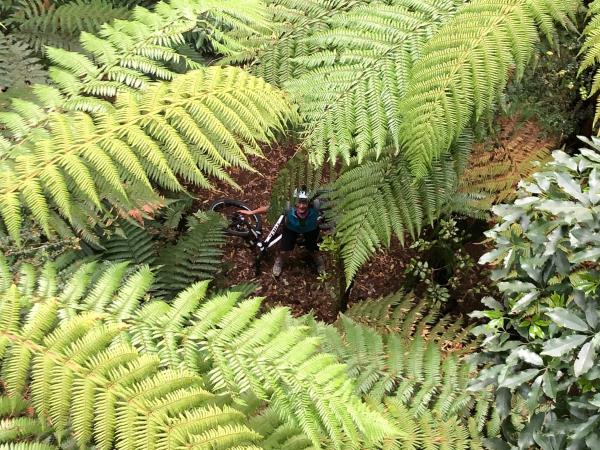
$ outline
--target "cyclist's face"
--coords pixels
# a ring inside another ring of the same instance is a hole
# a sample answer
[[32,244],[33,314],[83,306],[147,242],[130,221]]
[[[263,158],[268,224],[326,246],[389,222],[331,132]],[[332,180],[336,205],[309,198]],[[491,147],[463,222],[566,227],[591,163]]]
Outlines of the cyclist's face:
[[302,215],[308,210],[308,203],[304,202],[297,202],[296,205],[296,209],[299,214]]

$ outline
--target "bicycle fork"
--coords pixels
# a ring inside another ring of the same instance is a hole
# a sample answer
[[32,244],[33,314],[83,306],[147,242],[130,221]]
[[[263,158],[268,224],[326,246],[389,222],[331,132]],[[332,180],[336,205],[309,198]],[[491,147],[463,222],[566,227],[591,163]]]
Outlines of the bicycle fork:
[[264,256],[268,250],[280,241],[282,236],[281,233],[277,235],[277,233],[283,222],[285,216],[281,215],[265,239],[256,243],[258,250],[255,260],[255,276],[258,277],[261,272],[261,263]]

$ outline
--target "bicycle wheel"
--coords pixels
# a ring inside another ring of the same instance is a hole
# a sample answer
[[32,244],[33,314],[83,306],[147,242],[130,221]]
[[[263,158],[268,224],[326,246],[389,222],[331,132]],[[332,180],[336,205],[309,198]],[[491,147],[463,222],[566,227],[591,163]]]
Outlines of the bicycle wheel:
[[230,235],[244,237],[251,237],[253,229],[255,233],[260,233],[262,225],[262,221],[260,216],[256,214],[250,215],[243,215],[237,211],[242,210],[250,211],[253,209],[245,203],[237,200],[227,198],[223,198],[215,201],[209,205],[209,210],[216,212],[222,215],[226,218],[228,225],[225,232]]

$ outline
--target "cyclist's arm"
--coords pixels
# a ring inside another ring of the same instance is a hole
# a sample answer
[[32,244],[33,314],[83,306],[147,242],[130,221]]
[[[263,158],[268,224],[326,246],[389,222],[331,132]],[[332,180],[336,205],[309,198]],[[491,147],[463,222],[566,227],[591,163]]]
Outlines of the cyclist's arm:
[[239,210],[240,213],[246,215],[263,214],[267,212],[270,206],[266,205],[253,210],[247,211],[249,210]]

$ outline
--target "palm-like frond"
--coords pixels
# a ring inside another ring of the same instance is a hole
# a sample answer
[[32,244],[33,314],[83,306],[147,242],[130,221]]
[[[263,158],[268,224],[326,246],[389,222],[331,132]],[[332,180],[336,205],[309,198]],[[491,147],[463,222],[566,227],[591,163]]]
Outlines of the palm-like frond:
[[372,299],[359,303],[347,312],[355,319],[342,315],[336,324],[340,332],[331,326],[316,326],[326,349],[337,354],[347,365],[347,370],[357,381],[357,393],[365,396],[371,404],[377,405],[404,433],[403,437],[386,440],[382,449],[406,449],[435,448],[442,441],[447,449],[484,448],[481,441],[486,436],[494,436],[494,430],[488,435],[485,426],[486,419],[493,418],[492,396],[487,393],[474,394],[466,391],[472,368],[461,356],[468,348],[461,343],[469,343],[471,339],[459,320],[448,317],[439,318],[439,311],[428,308],[427,299],[415,300],[413,296],[400,292],[383,299]]
[[554,21],[567,26],[570,17],[575,13],[579,2],[572,0],[476,0],[463,5],[451,19],[446,22],[423,48],[421,56],[411,70],[405,95],[399,106],[402,118],[399,134],[401,143],[413,173],[419,176],[426,174],[434,158],[446,152],[472,120],[476,120],[493,106],[499,94],[504,88],[513,67],[517,78],[521,76],[538,40],[538,28],[551,41],[554,30]]
[[246,63],[253,74],[261,77],[275,86],[282,87],[285,82],[295,79],[306,71],[306,67],[295,61],[295,57],[308,56],[316,48],[305,41],[305,38],[328,28],[327,22],[330,17],[346,11],[359,4],[365,3],[370,0],[309,0],[305,1],[289,0],[266,0],[268,14],[270,25],[268,32],[258,35],[247,36],[248,43],[246,50],[223,60],[228,63]]
[[[170,190],[181,190],[178,178],[200,186],[210,187],[207,176],[230,180],[224,169],[231,166],[249,168],[245,152],[260,153],[257,142],[269,140],[273,129],[279,129],[291,113],[289,104],[283,94],[259,79],[251,76],[239,69],[214,67],[195,71],[179,76],[170,83],[154,83],[141,94],[127,93],[118,96],[116,104],[108,111],[91,116],[85,113],[51,113],[49,124],[50,132],[40,132],[19,144],[11,156],[0,163],[0,213],[11,235],[18,240],[21,218],[21,205],[28,208],[35,220],[50,233],[50,212],[53,206],[68,220],[74,222],[78,205],[83,202],[92,211],[102,209],[103,198],[123,208],[132,207],[128,193],[133,189],[133,202],[137,196],[134,189],[151,191],[151,182]],[[20,133],[19,120],[11,116],[13,133]]]
[[[256,442],[260,436],[245,425],[243,414],[227,406],[215,406],[215,395],[203,389],[201,379],[196,375],[184,370],[160,370],[157,356],[140,354],[130,345],[116,341],[122,331],[120,325],[103,323],[98,314],[83,314],[62,322],[57,322],[58,304],[53,299],[41,303],[30,312],[22,324],[18,316],[11,316],[0,325],[0,337],[7,343],[0,359],[2,378],[9,396],[19,396],[26,387],[27,374],[31,372],[31,396],[36,412],[41,419],[52,423],[55,435],[59,438],[70,431],[81,448],[94,442],[100,449],[116,447],[126,449],[156,448],[173,449],[203,441],[212,448],[231,448]],[[1,302],[2,308],[18,309],[19,295],[14,287],[3,293]]]
[[[198,68],[198,64],[174,50],[184,42],[184,34],[194,29],[200,17],[203,24],[216,21],[222,27],[234,26],[240,19],[246,22],[261,21],[265,9],[258,0],[225,2],[211,0],[195,1],[175,1],[171,4],[159,3],[153,12],[140,6],[134,9],[131,20],[117,20],[103,25],[97,35],[83,31],[79,39],[82,53],[67,51],[63,49],[48,47],[46,53],[53,65],[49,70],[54,89],[38,86],[41,108],[25,110],[14,108],[13,114],[30,130],[44,126],[47,119],[46,112],[66,110],[81,110],[92,112],[109,110],[116,94],[121,91],[135,91],[145,89],[151,80],[171,80],[175,74],[171,68],[176,62],[188,68]],[[23,137],[13,136],[18,143]],[[237,7],[237,14],[231,11],[232,7]]]
[[[153,12],[141,7],[135,9],[132,21],[118,20],[103,25],[98,35],[83,32],[79,38],[82,53],[50,47],[46,49],[46,55],[53,64],[49,72],[53,87],[37,85],[38,102],[37,109],[32,106],[26,109],[14,107],[12,113],[13,121],[20,121],[22,129],[20,134],[8,133],[13,145],[17,144],[32,131],[39,127],[45,128],[49,112],[68,110],[105,111],[111,107],[111,99],[120,90],[142,90],[151,79],[169,80],[175,75],[168,67],[169,63],[183,59],[172,47],[183,41],[183,33],[192,29],[195,23],[194,10],[190,10],[188,1],[172,5],[163,4]],[[11,132],[13,127],[7,126]]]
[[435,341],[441,349],[459,354],[471,352],[475,349],[471,344],[473,340],[470,333],[471,327],[466,325],[465,321],[460,318],[441,315],[439,308],[431,306],[431,302],[427,298],[418,299],[411,293],[406,293],[399,291],[382,298],[368,299],[353,305],[348,310],[345,315],[355,323],[364,325],[382,335],[395,334],[404,342],[408,343],[416,335],[426,337],[427,341]]
[[102,25],[115,19],[125,19],[131,14],[127,8],[114,6],[114,2],[107,0],[78,0],[60,5],[50,4],[41,0],[21,0],[19,10],[9,19],[8,23],[16,28],[10,33],[17,36],[27,43],[38,52],[42,53],[45,46],[59,47],[73,50],[78,48],[78,38],[81,31],[96,32]]
[[176,293],[185,289],[190,284],[200,280],[211,279],[218,268],[223,254],[223,248],[226,241],[224,230],[226,225],[219,214],[197,214],[188,220],[188,229],[175,244],[162,248],[157,263],[161,267],[157,274],[157,287],[160,293],[169,298]]
[[515,199],[517,185],[520,180],[526,178],[534,172],[541,162],[549,158],[551,149],[559,144],[551,138],[541,139],[539,131],[533,122],[528,121],[524,124],[518,125],[514,122],[504,124],[499,139],[503,145],[490,148],[483,146],[476,146],[470,157],[468,165],[460,179],[459,193],[468,194],[483,194],[476,202],[489,211],[492,205],[511,201]]
[[47,424],[40,420],[31,413],[31,405],[26,401],[19,397],[10,397],[3,395],[0,398],[0,449],[5,449],[9,448],[12,450],[27,449],[36,450],[58,450],[58,447],[50,444],[46,442],[51,429]]
[[272,408],[268,408],[259,415],[254,417],[250,421],[251,427],[261,434],[264,438],[260,446],[265,450],[278,450],[282,449],[291,450],[315,450],[320,447],[313,446],[311,441],[298,427],[286,422],[282,421],[276,410]]
[[199,14],[198,19],[199,26],[194,29],[188,39],[192,41],[198,50],[208,50],[225,56],[227,61],[234,61],[251,48],[255,40],[272,32],[272,23],[269,19],[265,3],[261,0],[231,0],[225,1],[211,0],[207,2],[199,2],[203,9]]
[[344,171],[334,184],[331,194],[334,219],[336,223],[336,234],[341,246],[341,255],[344,262],[347,284],[349,284],[359,269],[376,250],[390,245],[393,236],[403,242],[406,234],[415,237],[420,231],[423,224],[432,222],[444,209],[456,191],[458,184],[458,176],[462,171],[471,147],[471,137],[466,135],[456,146],[454,155],[447,154],[435,162],[429,174],[424,178],[415,182],[408,163],[401,155],[384,157],[376,161],[369,161]]
[[140,226],[129,222],[122,221],[117,225],[117,229],[111,237],[100,241],[104,249],[102,253],[102,259],[109,261],[130,261],[137,264],[147,264],[151,265],[155,262],[156,256],[156,246],[147,230]]
[[453,15],[461,0],[448,1],[432,0],[417,2],[410,0],[400,0],[391,5],[374,3],[357,7],[346,13],[333,16],[328,22],[330,29],[307,37],[305,45],[313,50],[305,56],[297,56],[294,61],[305,67],[306,73],[297,79],[286,84],[298,101],[307,124],[306,139],[316,163],[322,163],[326,156],[335,161],[338,157],[348,162],[353,155],[360,160],[374,149],[377,156],[391,143],[395,151],[399,150],[398,138],[400,122],[399,101],[404,95],[410,70],[419,57],[424,44],[448,18]]
[[[79,443],[93,441],[104,449],[116,440],[118,447],[132,448],[139,439],[167,448],[174,447],[205,438],[219,443],[229,431],[249,442],[259,436],[244,427],[241,413],[233,411],[233,425],[203,425],[202,432],[193,426],[197,417],[188,413],[187,391],[193,391],[194,406],[203,411],[216,401],[210,393],[197,391],[196,379],[205,378],[204,387],[242,401],[249,393],[268,403],[284,421],[299,430],[318,448],[325,437],[336,448],[372,448],[396,430],[359,400],[344,366],[331,354],[321,352],[318,340],[299,319],[294,319],[286,308],[277,308],[259,317],[260,298],[241,301],[241,293],[232,291],[206,301],[207,282],[197,283],[179,294],[171,304],[157,300],[140,303],[148,291],[152,274],[145,268],[128,275],[126,264],[120,263],[99,272],[97,264],[83,266],[56,296],[48,300],[30,294],[32,289],[7,288],[0,303],[0,341],[1,375],[12,393],[22,392],[27,386],[27,374],[32,366],[32,396],[38,415],[51,419],[57,433],[65,432],[67,423],[72,422]],[[22,306],[31,310],[27,324],[21,326]],[[230,410],[223,406],[215,412],[218,417],[228,417]],[[173,413],[186,423],[175,427]],[[63,357],[75,363],[62,366]],[[115,389],[107,389],[105,379]],[[167,397],[175,411],[167,406]],[[22,348],[21,341],[30,343]]]

